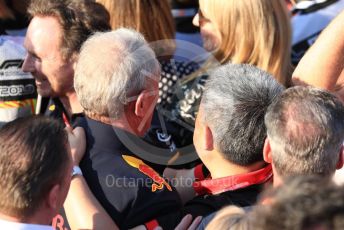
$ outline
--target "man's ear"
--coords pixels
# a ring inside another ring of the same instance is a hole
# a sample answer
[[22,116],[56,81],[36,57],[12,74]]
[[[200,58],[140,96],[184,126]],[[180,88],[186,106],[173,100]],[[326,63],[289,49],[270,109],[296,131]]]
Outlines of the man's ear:
[[272,163],[271,149],[270,142],[268,138],[266,138],[265,141],[263,151],[263,157],[264,161],[268,163]]
[[73,70],[76,71],[77,63],[78,62],[74,62],[73,65]]
[[76,70],[76,67],[79,56],[80,55],[74,52],[70,58],[69,60],[71,64],[74,71]]
[[337,164],[336,169],[341,169],[343,167],[344,163],[344,147],[342,146],[341,146],[339,154],[339,158]]
[[136,116],[143,118],[144,117],[148,114],[146,113],[152,113],[155,107],[156,103],[156,95],[153,94],[152,91],[149,91],[145,90],[141,92],[138,97],[135,104],[135,112]]
[[205,146],[204,145],[205,150],[210,151],[212,151],[214,148],[214,141],[212,132],[208,126],[205,126],[205,131],[204,129],[205,133],[204,137],[205,139],[204,144]]
[[58,210],[59,206],[59,201],[60,185],[56,184],[50,189],[50,190],[48,194],[47,200],[47,204],[50,209],[56,211]]

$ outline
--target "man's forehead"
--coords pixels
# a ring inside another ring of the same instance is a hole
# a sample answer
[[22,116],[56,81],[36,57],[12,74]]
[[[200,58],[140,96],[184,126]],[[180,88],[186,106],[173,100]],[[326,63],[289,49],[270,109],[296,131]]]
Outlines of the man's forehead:
[[60,45],[60,39],[62,31],[61,27],[56,17],[50,16],[34,16],[29,25],[25,40],[25,46],[33,45],[37,45],[34,43],[44,43],[41,45]]

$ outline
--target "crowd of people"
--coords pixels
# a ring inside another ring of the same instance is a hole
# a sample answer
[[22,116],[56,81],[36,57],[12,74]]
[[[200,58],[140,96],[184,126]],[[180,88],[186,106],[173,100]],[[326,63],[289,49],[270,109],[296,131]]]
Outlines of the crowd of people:
[[83,229],[178,229],[342,229],[344,213],[344,94],[343,90],[344,68],[344,0],[138,0],[0,0],[0,229],[66,230]]

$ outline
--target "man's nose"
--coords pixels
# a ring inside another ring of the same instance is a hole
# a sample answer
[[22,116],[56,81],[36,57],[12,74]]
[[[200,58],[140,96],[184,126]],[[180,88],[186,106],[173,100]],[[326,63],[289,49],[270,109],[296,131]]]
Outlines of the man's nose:
[[35,68],[34,65],[34,58],[29,54],[27,54],[24,60],[22,67],[22,71],[25,72],[29,73],[33,72]]

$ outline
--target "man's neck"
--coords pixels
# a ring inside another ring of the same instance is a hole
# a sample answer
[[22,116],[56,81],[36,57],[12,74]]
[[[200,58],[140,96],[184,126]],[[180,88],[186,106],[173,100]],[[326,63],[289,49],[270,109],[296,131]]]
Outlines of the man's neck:
[[133,130],[131,125],[128,121],[123,119],[124,118],[116,119],[112,119],[104,116],[100,116],[95,114],[91,114],[87,113],[86,115],[90,118],[97,121],[107,124],[125,131],[132,134],[136,136],[144,136],[144,135],[136,130]]
[[73,114],[78,113],[82,113],[83,111],[83,109],[78,100],[75,91],[67,93],[65,96],[63,96],[59,97],[60,100],[64,107],[64,108],[68,114],[68,116],[71,116]]
[[212,157],[213,158],[204,163],[205,165],[209,170],[213,179],[221,178],[231,176],[248,173],[251,172],[258,170],[264,167],[266,163],[262,162],[258,162],[248,166],[241,166],[228,161],[228,160],[224,158],[222,154],[215,150],[211,153]]

